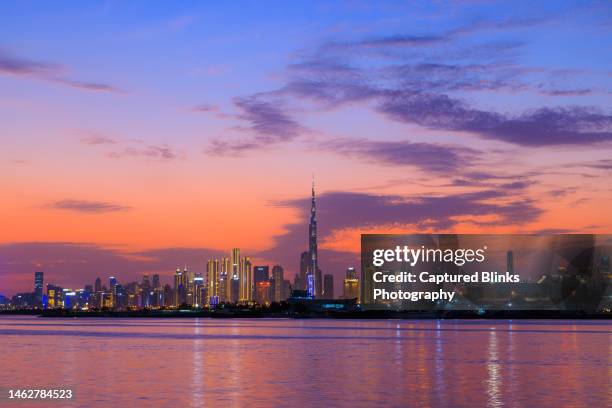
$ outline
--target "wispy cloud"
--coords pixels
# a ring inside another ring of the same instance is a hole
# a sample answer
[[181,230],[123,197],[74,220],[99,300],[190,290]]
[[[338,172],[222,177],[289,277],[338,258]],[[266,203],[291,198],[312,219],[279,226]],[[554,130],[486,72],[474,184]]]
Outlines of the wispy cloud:
[[130,210],[131,207],[108,202],[100,201],[66,199],[49,203],[45,206],[46,208],[72,211],[84,213],[104,213],[124,211]]
[[82,144],[91,145],[100,145],[115,144],[119,142],[115,139],[95,132],[85,131],[83,132],[78,132],[83,134],[80,140]]
[[235,117],[247,124],[247,126],[236,128],[249,134],[246,138],[226,138],[213,140],[208,152],[217,155],[239,155],[245,152],[293,140],[301,133],[305,131],[286,111],[282,101],[276,99],[268,94],[259,94],[248,97],[235,98],[234,103],[239,112]]
[[115,159],[127,157],[142,157],[160,160],[161,161],[171,161],[178,158],[178,153],[169,145],[164,144],[162,145],[147,145],[140,147],[127,147],[123,149],[114,151],[108,153],[108,156]]
[[0,48],[0,74],[9,75],[23,78],[27,78],[47,81],[69,87],[86,91],[95,92],[122,93],[123,91],[116,87],[106,83],[77,80],[66,76],[66,68],[60,64],[43,62],[33,60],[20,57],[13,55]]

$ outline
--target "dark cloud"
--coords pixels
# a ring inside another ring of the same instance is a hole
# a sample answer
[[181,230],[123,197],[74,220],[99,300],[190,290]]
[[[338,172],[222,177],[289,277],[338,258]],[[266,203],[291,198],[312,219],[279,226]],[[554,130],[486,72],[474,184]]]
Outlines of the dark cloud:
[[356,139],[342,138],[318,144],[317,148],[326,151],[330,151],[335,153],[358,158],[364,161],[376,163],[380,165],[403,166],[413,166],[428,172],[443,173],[453,172],[473,164],[479,152],[473,149],[449,145],[426,143],[417,143],[406,141],[372,141],[364,139]]
[[68,199],[64,200],[61,200],[50,203],[45,206],[47,208],[80,212],[87,213],[101,213],[116,212],[130,210],[130,207],[112,203],[101,201],[77,200]]
[[116,93],[123,91],[111,85],[103,83],[81,81],[66,77],[64,73],[65,69],[62,65],[31,60],[12,55],[0,48],[0,74],[12,75],[48,81],[70,87],[87,91],[96,92],[107,92]]

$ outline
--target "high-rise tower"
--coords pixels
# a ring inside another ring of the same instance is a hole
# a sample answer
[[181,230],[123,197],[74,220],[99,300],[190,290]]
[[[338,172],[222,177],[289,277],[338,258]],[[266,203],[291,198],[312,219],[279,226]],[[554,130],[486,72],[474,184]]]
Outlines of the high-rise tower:
[[310,297],[320,296],[320,290],[317,292],[317,287],[321,285],[316,283],[316,279],[318,268],[317,233],[316,210],[316,203],[314,179],[313,177],[312,189],[311,208],[309,227],[309,264],[307,272],[307,290]]

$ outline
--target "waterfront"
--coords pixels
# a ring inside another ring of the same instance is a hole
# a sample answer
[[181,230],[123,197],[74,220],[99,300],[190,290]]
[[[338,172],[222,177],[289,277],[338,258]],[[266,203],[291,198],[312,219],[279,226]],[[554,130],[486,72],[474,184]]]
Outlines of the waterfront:
[[557,406],[572,407],[612,405],[612,327],[609,321],[396,320],[240,319],[138,319],[134,318],[48,319],[31,316],[0,316],[0,349],[3,353],[0,380],[4,404],[7,388],[72,388],[76,399],[69,402],[14,402],[15,406],[171,406],[183,407],[194,406],[447,406],[510,407]]

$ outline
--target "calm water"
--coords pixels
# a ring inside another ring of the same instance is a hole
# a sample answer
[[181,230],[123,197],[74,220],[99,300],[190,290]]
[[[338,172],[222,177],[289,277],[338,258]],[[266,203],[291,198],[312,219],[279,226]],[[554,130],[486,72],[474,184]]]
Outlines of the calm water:
[[[559,407],[612,406],[612,323],[604,321],[388,321],[165,319],[55,319],[3,316],[0,320],[0,388],[5,395],[8,388],[73,388],[75,395],[73,402],[17,402],[9,406],[59,406],[118,407],[276,406],[394,406]],[[4,394],[0,406],[8,405]]]

